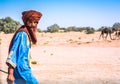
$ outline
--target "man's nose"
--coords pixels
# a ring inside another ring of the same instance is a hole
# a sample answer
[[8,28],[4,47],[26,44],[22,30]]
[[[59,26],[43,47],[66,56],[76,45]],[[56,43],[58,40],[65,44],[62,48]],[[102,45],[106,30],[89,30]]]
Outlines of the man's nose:
[[35,24],[36,23],[32,22],[32,26],[35,26]]
[[31,25],[32,27],[36,27],[36,25],[33,21]]

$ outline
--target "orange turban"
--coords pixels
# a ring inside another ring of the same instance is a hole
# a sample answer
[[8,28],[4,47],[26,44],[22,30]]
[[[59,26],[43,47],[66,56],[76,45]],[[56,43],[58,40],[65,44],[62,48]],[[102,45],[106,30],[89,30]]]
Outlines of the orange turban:
[[30,20],[34,20],[39,21],[42,15],[40,12],[33,10],[28,10],[30,11],[26,11],[22,12],[22,19],[25,25],[26,21]]

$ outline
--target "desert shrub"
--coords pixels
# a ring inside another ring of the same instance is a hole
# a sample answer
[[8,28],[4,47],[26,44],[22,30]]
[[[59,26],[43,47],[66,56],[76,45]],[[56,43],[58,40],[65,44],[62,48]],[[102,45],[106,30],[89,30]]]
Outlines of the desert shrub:
[[53,24],[55,25],[52,25],[48,27],[47,26],[47,31],[52,33],[60,31],[59,30],[59,26],[57,24]]
[[82,37],[78,37],[79,41],[81,38]]
[[48,45],[49,43],[49,41],[47,41],[42,44],[44,45]]
[[37,64],[37,61],[33,61],[30,63],[34,64]]
[[0,31],[4,32],[5,33],[12,33],[16,31],[21,25],[20,22],[18,22],[14,20],[10,17],[7,17],[3,19],[0,19]]
[[42,31],[42,30],[38,28],[37,31],[37,32],[41,33]]
[[96,31],[95,30],[94,28],[86,28],[86,34],[92,34]]

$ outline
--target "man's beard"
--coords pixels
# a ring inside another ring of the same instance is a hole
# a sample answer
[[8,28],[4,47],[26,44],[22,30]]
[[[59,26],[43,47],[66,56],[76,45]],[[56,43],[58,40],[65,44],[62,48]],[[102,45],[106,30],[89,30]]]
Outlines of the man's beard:
[[36,32],[37,28],[35,27],[30,27],[32,28],[28,27],[27,26],[28,33],[29,31],[30,38],[33,44],[36,44],[37,42]]

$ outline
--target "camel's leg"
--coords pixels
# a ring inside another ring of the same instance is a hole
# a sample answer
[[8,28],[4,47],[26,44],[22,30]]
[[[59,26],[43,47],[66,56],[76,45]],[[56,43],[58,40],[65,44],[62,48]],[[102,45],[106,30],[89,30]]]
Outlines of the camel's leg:
[[105,37],[105,40],[107,40],[108,34],[108,32]]
[[118,41],[120,38],[120,33],[118,36]]
[[100,39],[102,35],[102,33],[101,33],[98,40],[100,40]]
[[118,32],[115,32],[114,37],[113,39],[117,39],[118,37]]
[[113,40],[111,34],[112,33],[109,33],[110,39]]
[[102,38],[105,39],[104,33],[102,33]]

